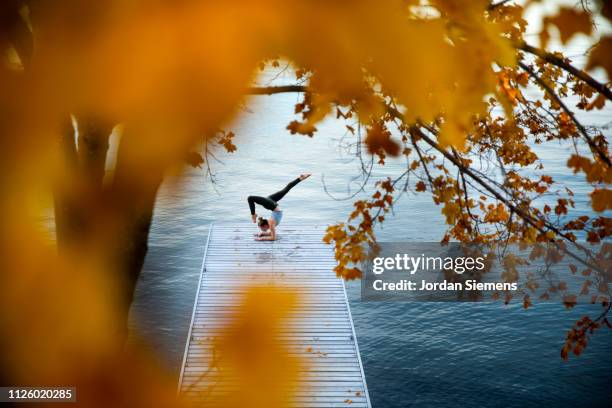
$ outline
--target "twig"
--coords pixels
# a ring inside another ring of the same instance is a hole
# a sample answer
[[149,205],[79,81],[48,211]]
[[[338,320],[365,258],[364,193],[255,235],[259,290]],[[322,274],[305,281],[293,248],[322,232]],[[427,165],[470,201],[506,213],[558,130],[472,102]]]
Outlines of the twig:
[[580,132],[587,142],[592,151],[600,157],[600,159],[610,167],[612,167],[612,163],[606,152],[603,152],[588,134],[584,127],[577,119],[574,114],[548,84],[544,81],[529,67],[520,61],[518,65],[530,75],[549,95],[563,110],[573,121]]
[[610,100],[612,100],[612,92],[605,84],[601,83],[585,72],[575,67],[565,60],[552,53],[546,51],[532,46],[524,42],[520,42],[514,45],[517,48],[534,55],[553,65],[554,65],[568,72],[586,83]]

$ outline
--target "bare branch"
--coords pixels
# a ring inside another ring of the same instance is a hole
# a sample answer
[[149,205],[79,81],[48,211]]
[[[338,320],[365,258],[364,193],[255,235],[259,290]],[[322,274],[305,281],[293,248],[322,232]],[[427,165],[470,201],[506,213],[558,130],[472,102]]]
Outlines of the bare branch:
[[545,82],[529,67],[520,61],[519,66],[524,70],[545,90],[573,121],[593,152],[598,155],[603,162],[612,167],[612,163],[607,153],[602,151],[589,135],[584,127],[577,119],[574,114],[554,91],[549,85]]
[[284,86],[277,86],[255,87],[251,87],[247,88],[246,94],[251,95],[269,95],[282,93],[301,92],[308,92],[308,86],[296,85],[286,85]]
[[512,0],[502,0],[496,3],[492,3],[487,7],[487,11],[491,11],[498,7],[499,7],[511,1]]

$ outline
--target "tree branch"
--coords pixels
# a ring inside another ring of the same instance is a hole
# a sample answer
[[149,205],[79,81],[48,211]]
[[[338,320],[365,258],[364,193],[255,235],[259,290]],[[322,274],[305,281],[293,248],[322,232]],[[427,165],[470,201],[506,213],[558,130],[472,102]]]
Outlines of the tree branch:
[[424,159],[413,134],[411,132],[411,142],[414,147],[419,159],[428,179],[430,186],[431,191],[433,192],[434,188],[434,184],[432,176],[431,176],[426,163]]
[[[534,47],[524,42],[515,43],[515,47],[519,49],[534,55],[562,69],[580,79],[607,98],[612,101],[612,91],[604,84],[596,80],[586,72],[575,67],[565,60],[552,53]],[[281,93],[296,92],[308,92],[308,87],[300,85],[287,85],[283,86],[249,87],[246,93],[252,95],[269,95]],[[490,6],[491,7],[496,7],[504,1]]]
[[607,98],[612,101],[612,92],[606,85],[599,82],[587,73],[575,67],[564,59],[554,54],[532,46],[524,42],[516,43],[515,47],[524,51],[532,54],[542,59],[547,62],[560,68],[580,79],[596,90]]
[[105,172],[105,166],[109,144],[109,140],[114,124],[91,115],[87,116],[77,116],[78,134],[78,153],[82,176],[87,178],[87,185],[98,193],[101,193],[101,189]]
[[[547,232],[541,225],[540,227],[538,220],[520,208],[516,206],[504,197],[497,191],[479,178],[474,172],[437,143],[426,135],[419,129],[415,127],[415,130],[418,134],[419,138],[423,140],[438,151],[466,174],[488,191],[498,200],[506,205],[512,211],[522,218],[527,223],[542,233]],[[588,254],[588,250],[575,242],[567,235],[554,226],[542,220],[539,221],[543,221],[547,229],[553,232],[558,236],[566,240]],[[588,267],[601,273],[602,271],[600,267],[585,260],[567,249],[564,249],[564,252],[577,261]]]
[[588,134],[583,126],[577,119],[574,114],[554,91],[548,84],[544,81],[529,67],[520,61],[519,66],[529,74],[549,95],[564,111],[572,120],[576,125],[578,129],[587,142],[592,151],[598,155],[602,161],[612,168],[612,163],[609,158],[607,152],[603,152]]
[[512,0],[500,0],[500,1],[496,3],[492,3],[487,6],[487,11],[491,11],[498,7],[499,7],[507,3]]
[[282,93],[299,92],[308,92],[308,86],[296,85],[286,85],[284,86],[277,86],[255,87],[251,87],[247,88],[246,94],[251,95],[269,95]]

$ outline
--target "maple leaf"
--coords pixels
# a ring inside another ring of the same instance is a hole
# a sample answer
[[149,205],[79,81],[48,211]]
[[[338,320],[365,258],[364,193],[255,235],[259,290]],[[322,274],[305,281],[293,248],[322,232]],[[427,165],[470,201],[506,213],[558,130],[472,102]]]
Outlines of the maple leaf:
[[400,148],[399,144],[392,139],[389,131],[379,123],[374,123],[368,130],[367,136],[365,140],[368,150],[372,154],[378,153],[381,150],[392,156],[396,156],[399,154]]
[[[582,10],[578,10],[570,7],[561,7],[555,17],[548,17],[544,19],[545,26],[544,30],[548,30],[548,26],[551,24],[556,26],[559,31],[561,43],[566,44],[575,34],[582,33],[588,35],[590,35],[592,31],[592,23],[591,18],[588,12]],[[545,47],[545,43],[541,46]]]
[[199,153],[195,152],[190,152],[185,159],[186,162],[191,166],[195,168],[201,168],[201,166],[204,162],[203,158]]
[[608,79],[612,79],[612,36],[606,36],[600,40],[598,44],[593,48],[590,54],[588,62],[585,68],[586,70],[590,70],[597,67],[601,67],[607,72]]
[[460,209],[459,205],[453,202],[448,202],[441,210],[443,214],[444,214],[446,218],[446,222],[451,225],[454,224],[460,212]]

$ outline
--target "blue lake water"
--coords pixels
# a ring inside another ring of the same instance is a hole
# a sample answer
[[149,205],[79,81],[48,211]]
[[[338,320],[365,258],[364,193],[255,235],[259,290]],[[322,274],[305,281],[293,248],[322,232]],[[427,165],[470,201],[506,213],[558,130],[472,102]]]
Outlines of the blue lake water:
[[[519,305],[488,304],[359,302],[359,283],[348,284],[349,297],[373,407],[424,407],[457,406],[472,407],[608,406],[612,373],[612,333],[604,329],[594,337],[583,355],[565,362],[558,356],[567,330],[582,314],[599,311],[599,307],[580,306],[568,312],[559,304],[538,304],[526,311]],[[300,96],[292,94],[251,97],[237,120],[225,127],[237,133],[238,151],[233,154],[218,152],[219,162],[212,162],[216,184],[211,183],[204,170],[186,169],[168,177],[159,194],[150,240],[150,247],[132,313],[133,341],[146,343],[156,351],[161,361],[178,375],[186,338],[208,226],[213,221],[249,221],[246,197],[250,194],[267,195],[277,190],[302,172],[313,172],[313,177],[297,187],[283,199],[284,223],[318,221],[333,223],[345,220],[352,206],[352,200],[335,200],[328,193],[340,199],[359,185],[350,178],[359,174],[360,164],[341,145],[355,141],[346,135],[344,124],[329,120],[321,125],[314,138],[288,134],[284,127],[294,118],[293,105]],[[445,228],[439,207],[433,204],[429,195],[408,193],[394,206],[394,214],[377,234],[381,241],[439,241]],[[538,150],[546,165],[546,173],[577,188],[578,211],[588,213],[590,206],[578,180],[566,167],[567,154],[563,145],[551,145]],[[609,104],[605,111],[592,113],[589,123],[604,123],[611,119]],[[385,166],[387,174],[400,174],[405,163],[398,161]]]

